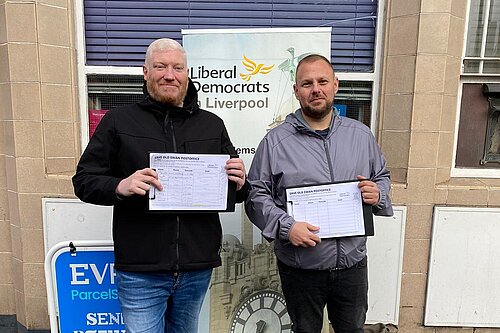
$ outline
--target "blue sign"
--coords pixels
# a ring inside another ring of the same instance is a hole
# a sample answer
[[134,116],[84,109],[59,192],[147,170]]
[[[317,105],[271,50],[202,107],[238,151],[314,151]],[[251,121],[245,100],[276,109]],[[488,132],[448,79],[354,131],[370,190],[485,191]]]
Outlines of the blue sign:
[[118,294],[115,282],[114,259],[112,250],[102,250],[98,251],[78,251],[74,254],[67,252],[60,254],[55,261],[55,269],[60,333],[85,333],[106,332],[125,333],[125,328],[121,311],[118,300]]
[[344,116],[344,118],[347,114],[347,105],[343,104],[336,104],[334,105],[337,110],[338,111],[340,116]]

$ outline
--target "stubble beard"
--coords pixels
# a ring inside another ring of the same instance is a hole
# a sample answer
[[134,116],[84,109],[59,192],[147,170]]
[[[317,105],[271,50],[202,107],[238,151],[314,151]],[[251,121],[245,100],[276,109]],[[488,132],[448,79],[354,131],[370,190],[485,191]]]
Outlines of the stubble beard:
[[178,106],[182,106],[185,97],[187,93],[187,83],[179,88],[179,94],[176,96],[168,94],[162,94],[159,90],[159,86],[153,80],[147,80],[147,88],[148,92],[153,99],[158,102],[169,105]]
[[320,120],[326,117],[332,110],[333,103],[326,103],[325,107],[319,108],[314,108],[310,106],[301,106],[302,111],[304,115],[312,119],[319,120]]

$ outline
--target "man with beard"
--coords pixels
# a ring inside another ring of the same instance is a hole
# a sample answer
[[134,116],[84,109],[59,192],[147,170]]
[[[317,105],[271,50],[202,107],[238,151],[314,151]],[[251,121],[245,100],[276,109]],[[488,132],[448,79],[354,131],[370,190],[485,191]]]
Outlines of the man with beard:
[[291,320],[293,332],[319,333],[322,328],[324,307],[327,306],[329,320],[336,333],[361,333],[366,318],[368,285],[367,274],[366,237],[321,238],[316,234],[320,228],[305,221],[296,221],[287,213],[285,191],[287,187],[321,184],[339,181],[357,180],[362,199],[367,204],[372,205],[373,212],[378,215],[392,216],[392,208],[389,196],[390,177],[385,160],[369,128],[356,120],[338,116],[333,108],[334,98],[338,90],[339,82],[329,61],[321,55],[309,55],[300,61],[297,67],[294,91],[301,108],[294,113],[288,115],[284,123],[268,132],[258,147],[249,172],[248,179],[252,186],[245,208],[250,220],[260,229],[267,240],[273,241],[284,295]]
[[[222,242],[222,229],[217,212],[181,213],[148,212],[148,192],[152,186],[161,191],[170,191],[159,182],[157,173],[149,167],[149,152],[169,153],[220,154],[236,155],[236,151],[229,138],[223,121],[215,115],[199,108],[196,89],[189,78],[185,51],[179,43],[170,39],[159,39],[150,44],[147,50],[143,72],[145,83],[143,100],[138,103],[117,108],[107,113],[98,126],[79,162],[73,183],[76,195],[83,201],[100,205],[113,205],[113,233],[116,277],[119,299],[127,332],[170,333],[197,332],[199,312],[210,281],[212,269],[221,265],[220,250]],[[242,159],[230,158],[225,165],[228,179],[236,183],[236,202],[245,201],[249,188]]]

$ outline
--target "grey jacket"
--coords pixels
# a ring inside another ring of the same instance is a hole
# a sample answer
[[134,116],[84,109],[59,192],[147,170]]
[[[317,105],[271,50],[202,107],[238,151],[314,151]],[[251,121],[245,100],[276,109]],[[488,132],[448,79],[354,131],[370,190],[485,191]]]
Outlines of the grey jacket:
[[294,114],[287,115],[284,123],[268,132],[257,148],[248,176],[252,189],[245,205],[246,212],[252,222],[262,231],[262,235],[269,241],[273,241],[278,259],[290,266],[306,269],[330,269],[351,267],[366,257],[366,237],[327,238],[314,247],[304,248],[292,245],[288,239],[289,231],[295,220],[286,213],[285,189],[288,187],[356,179],[356,175],[362,175],[376,183],[380,191],[380,202],[372,208],[375,215],[392,216],[393,212],[389,196],[390,184],[390,175],[386,167],[386,162],[369,128],[360,122],[334,114],[328,135],[324,138],[309,128],[302,119],[300,109]]

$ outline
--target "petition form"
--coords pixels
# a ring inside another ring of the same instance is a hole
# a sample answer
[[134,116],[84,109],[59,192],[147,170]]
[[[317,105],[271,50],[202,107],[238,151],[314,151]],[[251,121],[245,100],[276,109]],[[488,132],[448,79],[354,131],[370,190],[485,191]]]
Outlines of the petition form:
[[353,181],[323,185],[318,185],[290,188],[286,190],[287,202],[287,212],[297,221],[303,221],[321,227],[317,234],[321,238],[341,237],[350,236],[365,235],[365,229],[361,193],[358,187],[359,181]]
[[164,188],[162,192],[151,186],[149,196],[149,210],[193,210],[225,210],[227,206],[228,186],[228,180],[225,168],[226,161],[230,158],[229,155],[185,154],[163,153],[150,153],[150,167],[156,170],[158,174],[158,179]]

